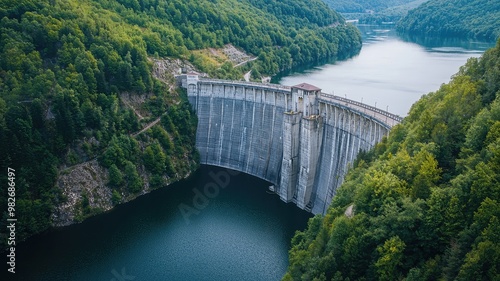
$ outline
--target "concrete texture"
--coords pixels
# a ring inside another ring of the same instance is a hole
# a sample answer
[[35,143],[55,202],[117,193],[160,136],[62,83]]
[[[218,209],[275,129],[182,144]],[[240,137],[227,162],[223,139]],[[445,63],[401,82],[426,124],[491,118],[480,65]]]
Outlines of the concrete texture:
[[213,165],[233,169],[261,178],[275,185],[275,191],[284,202],[294,202],[298,207],[316,213],[325,213],[337,189],[341,184],[348,169],[360,150],[369,150],[387,134],[392,126],[401,122],[401,117],[369,106],[321,93],[320,89],[305,83],[290,88],[279,85],[208,79],[201,79],[194,75],[184,75],[179,79],[188,92],[188,97],[198,117],[198,124],[196,144],[199,151],[201,164]]

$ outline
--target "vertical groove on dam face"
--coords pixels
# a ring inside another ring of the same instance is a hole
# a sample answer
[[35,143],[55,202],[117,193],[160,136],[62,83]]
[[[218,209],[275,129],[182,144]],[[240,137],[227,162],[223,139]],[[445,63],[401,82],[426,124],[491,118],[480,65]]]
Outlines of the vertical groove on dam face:
[[196,145],[199,152],[201,164],[213,165],[237,170],[261,178],[275,185],[282,200],[295,202],[300,208],[310,209],[314,213],[325,213],[337,189],[341,184],[349,167],[361,150],[369,150],[388,133],[388,127],[366,114],[350,110],[342,104],[334,104],[319,100],[317,107],[318,116],[306,116],[301,112],[293,111],[292,94],[290,90],[266,85],[246,84],[214,80],[204,81],[196,79],[195,83],[187,85],[188,98],[198,117],[198,126],[196,136]]
[[192,93],[189,99],[192,104],[197,104],[196,111],[199,120],[198,125],[196,142],[202,164],[213,165],[229,168],[247,173],[266,180],[276,185],[279,181],[279,172],[281,168],[282,148],[283,115],[285,103],[285,94],[266,91],[258,88],[248,88],[236,86],[232,87],[222,85],[200,84],[195,99]]
[[244,157],[247,161],[246,162],[245,170],[244,171],[248,173],[258,175],[252,171],[256,170],[253,167],[255,160],[255,155],[254,151],[255,147],[254,137],[255,135],[255,131],[253,126],[256,124],[255,115],[256,110],[255,95],[255,89],[253,89],[252,102],[248,102],[244,104],[251,108],[249,111],[252,114],[250,119],[247,119],[243,121],[250,120],[251,120],[250,124],[249,125],[246,121],[245,123],[245,127],[246,125],[250,130],[249,134],[248,135],[249,140],[248,141],[248,146],[246,151]]

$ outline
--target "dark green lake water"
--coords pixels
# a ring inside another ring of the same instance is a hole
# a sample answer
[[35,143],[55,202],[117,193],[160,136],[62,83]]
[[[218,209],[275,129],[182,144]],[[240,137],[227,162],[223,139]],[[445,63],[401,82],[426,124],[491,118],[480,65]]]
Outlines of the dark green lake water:
[[[278,196],[269,192],[267,183],[256,178],[242,174],[236,176],[230,175],[223,168],[203,167],[197,173],[187,180],[153,192],[121,206],[110,212],[90,219],[80,224],[67,227],[34,237],[18,247],[16,273],[17,280],[117,280],[208,280],[280,280],[286,270],[291,238],[296,230],[304,229],[310,214],[298,209],[294,205],[282,203]],[[218,182],[210,176],[210,172],[228,175]],[[197,189],[208,197],[197,196],[193,189]],[[228,186],[223,188],[227,179]],[[207,184],[213,184],[206,189]]]

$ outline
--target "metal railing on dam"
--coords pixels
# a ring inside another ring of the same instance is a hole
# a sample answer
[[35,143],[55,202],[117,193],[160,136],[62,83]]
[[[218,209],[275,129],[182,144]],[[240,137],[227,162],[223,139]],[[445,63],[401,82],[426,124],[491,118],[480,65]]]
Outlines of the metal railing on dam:
[[341,184],[349,167],[361,150],[368,151],[387,134],[393,126],[401,122],[402,118],[389,112],[358,102],[337,96],[321,93],[321,89],[305,83],[291,87],[273,84],[199,78],[195,75],[185,75],[182,85],[187,88],[188,98],[198,117],[198,124],[196,136],[196,146],[200,154],[200,164],[219,166],[232,169],[256,176],[269,182],[275,186],[275,191],[283,201],[295,203],[298,207],[316,213],[325,213],[337,189]]
[[220,84],[237,86],[250,87],[268,88],[271,89],[282,90],[290,92],[292,87],[283,85],[278,84],[266,83],[252,82],[248,82],[233,80],[214,79],[206,78],[201,78],[199,81],[202,83],[207,83]]
[[377,120],[391,128],[399,123],[404,119],[400,116],[366,104],[345,98],[325,93],[321,93],[320,97],[320,101],[337,104],[338,105],[347,107],[360,113],[367,116],[372,117]]
[[[372,106],[353,100],[325,93],[320,93],[319,102],[332,103],[341,107],[346,107],[370,118],[377,120],[388,128],[391,128],[400,123],[403,119],[401,116],[394,114],[376,107]],[[233,86],[252,88],[254,87],[258,88],[283,91],[283,92],[291,94],[292,87],[284,85],[268,83],[248,82],[233,80],[229,80],[205,78],[199,78],[200,83],[204,83],[213,84]]]

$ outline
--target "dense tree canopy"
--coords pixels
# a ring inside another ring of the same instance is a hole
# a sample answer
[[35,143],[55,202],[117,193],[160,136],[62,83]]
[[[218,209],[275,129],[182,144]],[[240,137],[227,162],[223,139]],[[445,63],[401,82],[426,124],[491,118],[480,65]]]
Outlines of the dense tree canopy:
[[[357,53],[361,46],[359,33],[353,26],[346,26],[340,16],[327,8],[320,0],[302,1],[206,0],[19,0],[15,1],[0,1],[0,169],[5,172],[8,166],[16,170],[16,216],[22,217],[15,229],[19,240],[48,228],[55,205],[65,200],[56,186],[56,180],[67,167],[95,159],[109,172],[108,186],[112,188],[113,202],[118,203],[125,197],[138,193],[145,184],[139,173],[147,173],[148,186],[155,188],[164,185],[166,177],[175,179],[187,174],[196,166],[197,153],[194,147],[196,120],[184,93],[169,91],[165,85],[152,77],[151,57],[172,57],[190,59],[201,68],[204,64],[194,55],[194,50],[221,46],[230,43],[258,57],[252,67],[263,74],[270,74],[303,63],[328,58],[343,58]],[[150,114],[144,120],[119,98],[123,93],[146,97],[143,106]],[[93,214],[88,195],[83,193],[78,221]],[[227,63],[221,69],[201,69],[221,77],[235,74],[232,65]],[[133,134],[155,119],[161,120],[158,125],[138,136]],[[0,202],[6,202],[6,185],[1,186]],[[5,183],[7,173],[1,172],[0,179]],[[6,212],[2,212],[4,218],[0,224],[4,228]],[[0,247],[6,241],[2,233]]]
[[372,13],[356,14],[359,19],[359,23],[379,24],[388,23],[388,22],[392,23],[396,23],[402,18],[411,10],[416,8],[428,0],[414,0],[414,1],[399,5],[389,7],[383,10]]
[[416,0],[323,0],[328,6],[337,11],[343,13],[363,13],[369,10],[377,12],[381,11],[390,7],[398,6],[406,4]]
[[[289,270],[282,280],[498,280],[500,275],[500,40],[495,48],[488,50],[481,59],[472,58],[462,67],[449,84],[443,85],[438,91],[426,95],[413,106],[408,116],[403,122],[392,129],[390,135],[369,152],[362,153],[337,193],[326,215],[312,217],[306,230],[296,234],[292,241]],[[353,209],[353,215],[345,215],[346,210],[351,205]]]
[[440,37],[464,37],[473,38],[495,42],[500,36],[500,2],[492,0],[430,0],[417,8],[409,12],[398,24],[398,30],[410,34]]

